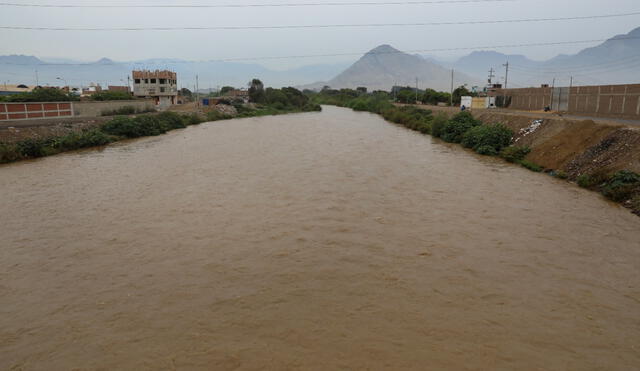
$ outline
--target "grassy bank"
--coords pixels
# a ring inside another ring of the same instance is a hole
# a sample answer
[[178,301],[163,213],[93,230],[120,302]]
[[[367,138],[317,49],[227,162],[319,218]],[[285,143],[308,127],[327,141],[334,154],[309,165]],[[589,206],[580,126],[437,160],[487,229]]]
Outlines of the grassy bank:
[[103,146],[119,140],[125,139],[159,135],[175,129],[180,129],[192,125],[196,125],[206,121],[226,120],[236,118],[285,114],[298,112],[319,111],[321,106],[313,104],[307,104],[301,107],[290,106],[276,107],[265,105],[260,105],[255,108],[245,108],[235,116],[224,115],[215,111],[208,114],[206,118],[198,114],[181,114],[173,112],[165,112],[157,114],[147,114],[134,117],[118,116],[96,128],[70,133],[65,135],[40,139],[33,138],[11,143],[0,142],[0,163],[5,163],[48,156],[67,151],[98,146]]
[[[568,179],[566,172],[545,168],[525,159],[531,151],[530,147],[513,145],[514,131],[499,123],[485,124],[475,118],[468,112],[460,112],[450,118],[443,114],[433,115],[432,111],[410,106],[398,107],[391,103],[387,94],[381,92],[369,94],[360,94],[354,91],[344,90],[326,93],[311,94],[311,101],[320,104],[327,104],[351,108],[357,111],[365,111],[379,114],[387,120],[424,134],[429,134],[450,143],[458,143],[482,155],[498,156],[509,162],[518,164],[534,172],[544,172],[561,179]],[[599,192],[611,200],[621,203],[640,216],[640,175],[627,170],[610,173],[603,172],[585,175],[578,178],[569,180],[575,181],[581,186]]]

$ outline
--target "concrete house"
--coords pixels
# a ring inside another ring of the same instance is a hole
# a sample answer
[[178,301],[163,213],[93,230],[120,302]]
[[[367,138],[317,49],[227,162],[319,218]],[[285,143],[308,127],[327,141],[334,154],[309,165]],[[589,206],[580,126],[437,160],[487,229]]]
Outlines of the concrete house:
[[141,98],[149,98],[154,100],[157,106],[161,108],[165,108],[177,103],[178,90],[177,87],[177,73],[166,70],[158,70],[154,71],[144,70],[139,71],[133,71],[132,75],[134,83],[134,96]]

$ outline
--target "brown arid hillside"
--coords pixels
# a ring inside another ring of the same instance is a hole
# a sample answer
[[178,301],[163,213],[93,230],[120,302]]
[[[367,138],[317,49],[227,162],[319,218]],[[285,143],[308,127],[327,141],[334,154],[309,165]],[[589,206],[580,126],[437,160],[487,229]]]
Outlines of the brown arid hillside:
[[[629,170],[640,173],[640,126],[625,125],[603,119],[598,121],[569,118],[555,115],[528,113],[514,113],[480,109],[472,112],[475,117],[486,123],[503,123],[515,132],[515,145],[531,147],[531,152],[526,159],[547,169],[565,171],[572,179],[584,174],[603,173],[610,173],[621,170]],[[457,109],[434,107],[428,107],[436,112],[442,111],[450,115],[458,111]]]
[[[350,67],[328,82],[317,83],[306,87],[318,89],[325,85],[335,89],[347,88],[366,87],[370,90],[384,90],[388,91],[394,86],[415,86],[417,77],[420,89],[429,88],[441,91],[449,91],[451,87],[451,70],[429,61],[419,56],[404,53],[388,45],[382,45],[368,52]],[[479,80],[464,74],[455,72],[454,77],[454,87],[466,84],[470,86],[481,84]]]

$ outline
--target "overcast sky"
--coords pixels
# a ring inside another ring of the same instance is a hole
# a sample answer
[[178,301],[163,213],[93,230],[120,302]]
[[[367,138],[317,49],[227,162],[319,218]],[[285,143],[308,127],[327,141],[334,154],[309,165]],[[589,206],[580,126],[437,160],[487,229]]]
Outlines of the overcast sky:
[[[597,39],[602,39],[629,32],[640,25],[640,15],[621,18],[513,24],[426,26],[367,28],[208,31],[106,31],[88,32],[64,31],[0,30],[0,55],[21,54],[92,61],[104,56],[121,62],[151,58],[176,58],[196,60],[337,53],[362,53],[381,44],[389,44],[401,50],[413,50]],[[303,7],[182,9],[133,9],[21,8],[0,6],[0,26],[71,27],[248,26],[436,22],[584,16],[640,11],[640,0],[516,0],[509,2],[453,4]],[[351,2],[356,0],[127,0],[13,0],[14,3],[107,5],[200,4],[268,4],[272,3]],[[592,44],[501,49],[497,51],[522,54],[537,60],[547,59],[561,53],[574,53]],[[273,68],[285,68],[302,65],[345,62],[355,60],[355,56],[263,61],[251,61]],[[469,53],[469,51],[423,53],[446,58]]]

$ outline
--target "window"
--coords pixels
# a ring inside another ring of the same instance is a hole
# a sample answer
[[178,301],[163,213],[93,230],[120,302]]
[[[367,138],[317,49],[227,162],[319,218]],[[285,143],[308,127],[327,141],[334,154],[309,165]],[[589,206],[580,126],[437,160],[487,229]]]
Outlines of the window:
[[156,83],[156,79],[151,79],[151,83],[154,84]]
[[165,92],[165,87],[160,87],[160,92],[163,93]]
[[159,82],[161,84],[166,84],[166,81],[168,80],[164,79],[160,79]]
[[148,81],[150,80],[146,79],[144,80],[145,84],[148,84],[150,82]]
[[138,84],[140,84],[141,80],[139,79],[135,79],[135,83]]

